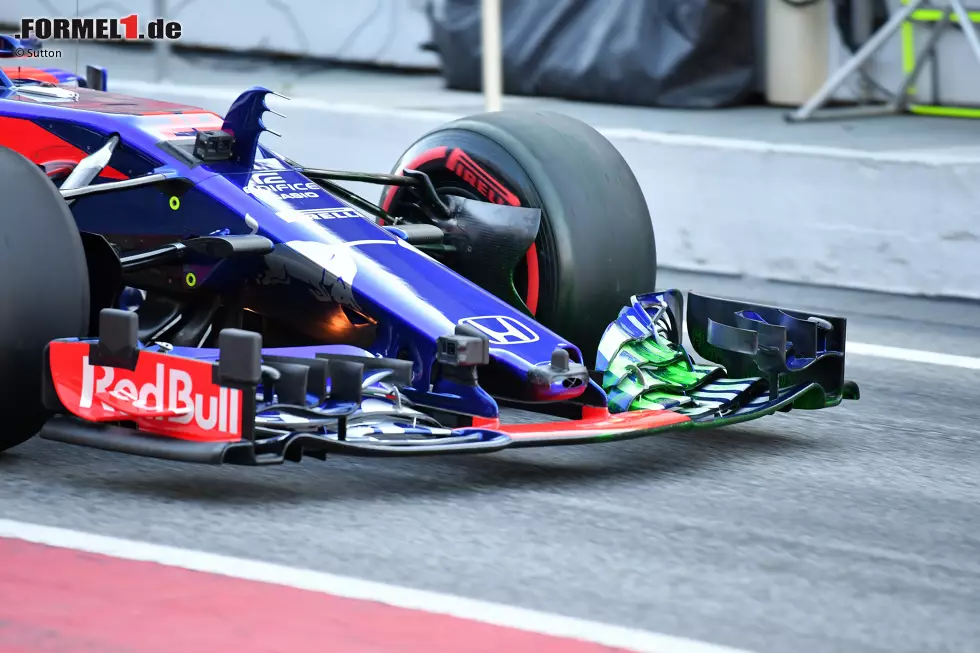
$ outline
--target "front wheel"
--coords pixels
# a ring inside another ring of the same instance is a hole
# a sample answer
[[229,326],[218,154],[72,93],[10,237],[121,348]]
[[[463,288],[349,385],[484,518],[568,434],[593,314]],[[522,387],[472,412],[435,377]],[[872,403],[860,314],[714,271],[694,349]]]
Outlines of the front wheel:
[[30,438],[40,429],[46,416],[41,399],[43,353],[47,343],[56,338],[85,336],[89,320],[89,297],[88,272],[83,245],[70,210],[55,186],[36,165],[15,151],[0,146],[0,305],[0,411],[4,416],[4,425],[0,431],[0,452]]
[[[507,111],[472,116],[444,125],[423,136],[402,155],[393,171],[418,170],[427,174],[440,194],[541,209],[543,217],[537,237],[512,275],[512,282],[523,307],[540,322],[570,340],[582,350],[586,363],[592,365],[601,333],[632,295],[654,288],[656,275],[656,251],[653,227],[646,201],[632,170],[617,149],[592,127],[565,115],[545,112]],[[387,187],[382,197],[382,207],[395,216],[408,212],[408,195],[396,187]]]

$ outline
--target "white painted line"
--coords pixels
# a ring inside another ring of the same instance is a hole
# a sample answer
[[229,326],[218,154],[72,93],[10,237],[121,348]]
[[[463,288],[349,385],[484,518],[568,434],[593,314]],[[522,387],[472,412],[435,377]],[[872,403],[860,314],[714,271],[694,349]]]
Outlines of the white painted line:
[[643,142],[651,144],[680,147],[690,147],[764,154],[775,154],[860,161],[878,163],[913,164],[928,166],[964,165],[969,164],[980,165],[980,156],[942,154],[930,152],[871,151],[796,143],[783,143],[746,139],[660,132],[629,128],[598,128],[608,139]]
[[943,366],[974,370],[980,370],[980,358],[896,347],[855,342],[846,342],[846,355],[866,356],[908,362]]
[[[757,140],[662,132],[633,128],[611,127],[597,127],[598,131],[612,140],[640,142],[665,146],[713,149],[717,150],[789,155],[880,163],[911,164],[933,167],[955,165],[980,165],[980,156],[908,151],[880,152],[793,143],[782,143]],[[279,105],[287,114],[290,107],[337,114],[418,120],[433,123],[447,122],[466,116],[457,112],[390,107],[364,103],[339,103],[332,100],[305,97],[291,97],[288,101],[271,99],[270,103],[283,102]],[[153,97],[163,94],[191,97],[231,103],[245,88],[237,88],[149,82],[137,80],[112,80],[112,90]]]
[[152,562],[174,567],[317,592],[348,598],[374,601],[397,607],[446,615],[494,625],[559,637],[571,638],[644,653],[748,653],[747,651],[709,644],[693,640],[459,597],[268,563],[51,527],[0,519],[0,537],[17,539],[35,543],[138,561]]

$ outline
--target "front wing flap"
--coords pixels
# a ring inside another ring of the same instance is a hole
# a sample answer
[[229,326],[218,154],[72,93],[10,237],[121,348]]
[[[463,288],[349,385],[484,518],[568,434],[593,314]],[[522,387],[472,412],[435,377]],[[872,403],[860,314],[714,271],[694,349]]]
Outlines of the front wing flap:
[[635,296],[605,332],[600,343],[596,366],[612,412],[658,409],[670,410],[689,417],[695,426],[720,426],[794,408],[813,409],[835,406],[845,399],[859,399],[858,385],[844,378],[846,319],[689,294],[686,318],[688,336],[698,360],[685,348],[683,341],[684,298],[678,290]]

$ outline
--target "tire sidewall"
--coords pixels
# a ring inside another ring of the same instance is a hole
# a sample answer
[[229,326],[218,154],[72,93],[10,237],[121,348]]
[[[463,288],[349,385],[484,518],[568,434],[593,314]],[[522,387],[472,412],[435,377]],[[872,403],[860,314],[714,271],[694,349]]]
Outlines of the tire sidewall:
[[[474,188],[472,177],[467,183],[450,157],[455,150],[463,150],[471,161],[524,205],[542,210],[541,226],[535,245],[539,261],[539,301],[535,319],[564,336],[580,348],[591,365],[603,332],[632,296],[656,288],[656,246],[649,208],[637,179],[619,150],[595,129],[569,116],[550,112],[505,111],[462,118],[424,135],[401,158],[393,171],[415,168],[431,176],[436,187],[447,182]],[[395,211],[402,190],[387,188],[382,197],[382,205]],[[500,202],[501,197],[476,186],[477,198]]]
[[4,211],[0,213],[0,321],[0,355],[4,363],[0,368],[0,410],[5,414],[6,424],[0,435],[0,452],[33,436],[47,417],[41,398],[45,347],[53,339],[86,336],[89,318],[89,281],[84,248],[71,212],[55,186],[34,163],[12,150],[0,146],[0,195],[4,201]]

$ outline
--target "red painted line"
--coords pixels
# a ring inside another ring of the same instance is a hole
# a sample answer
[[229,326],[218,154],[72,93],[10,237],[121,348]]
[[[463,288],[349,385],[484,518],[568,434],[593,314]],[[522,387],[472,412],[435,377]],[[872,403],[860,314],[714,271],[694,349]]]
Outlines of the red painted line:
[[392,653],[614,653],[622,649],[383,604],[167,566],[0,538],[0,651],[7,653],[269,653],[273,652]]

